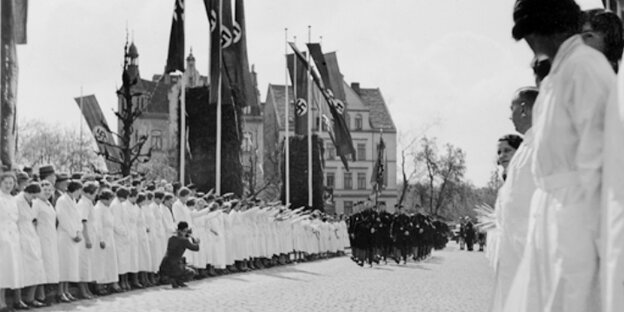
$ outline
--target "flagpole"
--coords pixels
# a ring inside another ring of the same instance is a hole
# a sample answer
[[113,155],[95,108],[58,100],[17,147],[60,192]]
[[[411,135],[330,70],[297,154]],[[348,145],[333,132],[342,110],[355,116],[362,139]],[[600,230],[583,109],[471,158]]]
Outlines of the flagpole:
[[[219,62],[218,77],[217,82],[218,86],[217,91],[217,102],[216,115],[217,121],[216,156],[216,169],[215,167],[216,174],[215,176],[216,180],[215,187],[215,191],[217,195],[221,195],[221,159],[222,121],[222,109],[221,105],[222,99],[222,94],[221,89],[222,81],[221,62]],[[222,23],[222,6],[223,0],[219,0],[219,4],[218,23]]]
[[83,151],[84,153],[83,147],[84,143],[83,142],[83,101],[83,88],[81,85],[80,90],[80,158],[79,156],[80,164],[80,169],[78,170],[82,171],[83,165]]
[[[181,77],[181,90],[180,113],[180,139],[179,143],[180,153],[180,183],[185,186],[185,167],[186,135],[186,84],[184,70]],[[185,30],[185,18],[182,18],[182,29]],[[184,46],[182,51],[185,51]]]
[[[285,59],[286,63],[285,70],[285,110],[284,122],[285,126],[285,203],[287,206],[290,202],[290,169],[289,165],[290,163],[289,134],[289,99],[288,76],[288,45],[287,41],[288,33],[288,28],[285,28]],[[296,60],[293,56],[293,59],[296,65]],[[295,74],[296,77],[296,71]]]
[[[311,94],[311,77],[310,54],[308,50],[307,60],[308,61],[307,74],[307,85],[306,83],[307,90],[307,115],[308,113],[307,120],[307,132],[308,136],[307,140],[308,150],[308,206],[312,209],[313,201],[313,175],[312,171],[313,167],[312,162],[312,121],[312,115]],[[311,30],[311,26],[308,26],[308,42],[310,43]]]

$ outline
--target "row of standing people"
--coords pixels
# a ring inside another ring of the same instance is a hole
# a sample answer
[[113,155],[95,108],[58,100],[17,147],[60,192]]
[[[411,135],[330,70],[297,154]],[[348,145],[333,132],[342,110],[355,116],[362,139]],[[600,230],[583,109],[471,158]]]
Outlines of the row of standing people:
[[11,172],[0,175],[0,273],[0,309],[7,309],[5,294],[7,289],[13,289],[13,306],[18,309],[50,305],[46,295],[54,294],[59,302],[78,300],[70,292],[69,283],[78,283],[80,297],[89,299],[99,295],[159,284],[160,280],[158,273],[162,258],[166,254],[168,237],[174,233],[179,222],[188,221],[202,240],[200,252],[186,255],[189,263],[201,271],[227,269],[232,271],[254,267],[253,260],[270,265],[274,257],[308,258],[313,256],[342,253],[348,244],[345,222],[332,222],[320,214],[288,209],[274,205],[256,206],[226,201],[211,195],[201,198],[193,198],[190,189],[182,188],[177,196],[160,190],[143,192],[138,189],[90,181],[83,184],[62,174],[56,174],[51,166],[42,166],[39,171],[40,182],[20,183],[19,192],[14,197],[16,178]]

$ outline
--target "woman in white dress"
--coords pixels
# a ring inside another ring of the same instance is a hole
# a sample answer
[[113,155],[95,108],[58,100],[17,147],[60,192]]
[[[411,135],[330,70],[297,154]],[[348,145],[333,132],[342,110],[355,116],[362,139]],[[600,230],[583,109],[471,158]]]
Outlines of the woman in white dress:
[[6,304],[5,295],[6,289],[18,289],[22,287],[22,255],[19,230],[17,223],[19,218],[19,213],[16,201],[11,195],[11,192],[15,186],[16,180],[15,176],[11,173],[2,173],[0,176],[0,311],[10,311]]
[[[33,203],[33,208],[37,213],[37,224],[36,229],[40,240],[45,278],[44,284],[49,284],[58,286],[59,280],[59,259],[57,243],[56,212],[49,200],[54,195],[54,186],[50,181],[44,180],[40,183],[42,191]],[[41,302],[45,301],[45,294],[43,286],[39,286],[37,292],[37,300]],[[63,298],[64,301],[70,301],[66,298]],[[60,293],[57,288],[56,292]]]
[[94,265],[95,278],[98,285],[99,294],[105,294],[108,292],[120,292],[122,291],[118,284],[119,276],[119,272],[117,264],[117,260],[114,224],[114,216],[111,208],[111,204],[114,198],[114,194],[108,190],[104,190],[99,194],[99,198],[94,210],[94,225],[99,236],[99,246],[95,247],[96,258]]
[[129,228],[127,218],[128,211],[124,207],[128,199],[129,193],[128,189],[124,187],[121,187],[116,190],[116,199],[113,200],[110,207],[113,217],[114,236],[116,251],[118,271],[119,271],[119,284],[122,290],[131,290],[128,279],[128,275],[131,270],[130,244],[129,237],[130,228]]
[[160,207],[154,202],[154,192],[146,192],[147,202],[147,206],[144,211],[145,213],[146,223],[149,229],[148,238],[149,238],[150,254],[152,267],[148,274],[148,278],[151,285],[157,285],[156,272],[158,273],[160,261],[164,255],[164,251],[161,250],[161,245],[159,241],[160,232],[163,232]]
[[99,187],[96,183],[91,182],[84,185],[82,192],[82,196],[77,204],[77,208],[81,216],[81,220],[83,228],[82,232],[85,242],[80,244],[79,253],[79,263],[80,281],[79,285],[80,295],[83,299],[93,299],[94,297],[86,284],[95,281],[93,263],[95,260],[95,250],[98,244],[98,236],[94,226],[94,203]]
[[138,252],[138,257],[139,281],[142,286],[147,287],[152,286],[151,282],[147,279],[147,274],[152,272],[152,265],[149,236],[148,236],[151,230],[148,226],[146,215],[149,214],[149,203],[145,194],[143,193],[139,193],[136,203],[133,208],[137,210],[137,216],[136,233],[138,245],[137,244]]
[[[486,240],[487,240],[486,256],[489,260],[491,265],[495,268],[498,260],[499,243],[501,234],[500,233],[502,219],[501,208],[500,208],[502,197],[501,193],[505,191],[505,187],[509,187],[504,185],[498,190],[495,206],[496,227],[488,232]],[[508,167],[515,153],[522,142],[522,138],[520,136],[513,134],[502,136],[498,141],[497,148],[497,163],[503,168],[502,175],[503,180],[506,180],[507,176]]]
[[138,225],[140,214],[140,209],[136,205],[136,201],[138,197],[138,190],[134,186],[129,191],[128,200],[121,205],[126,212],[126,223],[128,231],[128,236],[129,248],[128,250],[130,263],[129,277],[131,284],[134,288],[143,288],[144,286],[139,283],[139,250]]
[[[33,205],[33,201],[41,194],[41,187],[36,183],[31,183],[24,188],[23,192],[19,193],[15,198],[18,206],[19,214],[18,224],[22,254],[22,282],[25,287],[23,290],[26,296],[25,301],[28,306],[35,307],[41,307],[45,304],[34,299],[37,286],[45,283],[45,277],[40,240],[36,230],[37,222],[37,213]],[[20,291],[14,291],[14,301],[18,303],[22,300]]]
[[67,193],[63,194],[56,202],[56,207],[58,222],[58,250],[60,267],[59,272],[60,287],[59,300],[65,299],[63,296],[71,300],[77,300],[70,294],[69,287],[69,282],[80,282],[79,263],[80,244],[83,239],[82,232],[81,216],[78,210],[76,203],[81,194],[82,184],[76,181],[70,181],[67,188]]
[[512,281],[516,272],[526,244],[531,199],[535,189],[535,184],[531,173],[532,143],[532,134],[530,130],[532,123],[532,108],[539,91],[533,87],[528,87],[517,90],[511,105],[512,114],[511,118],[517,131],[524,135],[524,139],[517,149],[506,170],[506,179],[498,194],[496,212],[499,217],[498,222],[499,241],[498,254],[495,265],[496,274],[494,295],[490,311],[502,311]]

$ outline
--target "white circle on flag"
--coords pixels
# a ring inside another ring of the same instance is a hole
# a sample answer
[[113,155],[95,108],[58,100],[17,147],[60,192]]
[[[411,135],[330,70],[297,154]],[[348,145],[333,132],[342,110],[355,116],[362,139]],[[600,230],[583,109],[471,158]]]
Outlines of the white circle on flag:
[[296,114],[300,117],[306,114],[307,112],[307,105],[306,101],[302,98],[298,98],[296,102],[295,109]]

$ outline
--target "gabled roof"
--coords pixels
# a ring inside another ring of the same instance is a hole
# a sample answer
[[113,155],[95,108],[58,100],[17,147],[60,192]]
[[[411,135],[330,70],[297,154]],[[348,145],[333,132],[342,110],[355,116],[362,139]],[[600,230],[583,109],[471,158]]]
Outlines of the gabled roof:
[[164,79],[160,79],[160,81],[156,82],[151,82],[154,86],[151,91],[149,104],[147,108],[147,112],[152,113],[156,113],[169,114],[169,99],[168,94],[173,84],[166,83]]
[[382,94],[379,88],[360,88],[359,96],[370,108],[369,112],[371,127],[376,129],[380,129],[392,131],[396,131],[396,128],[389,112],[386,104]]

